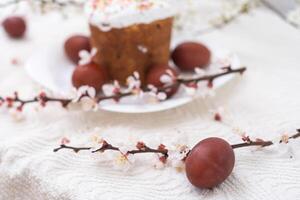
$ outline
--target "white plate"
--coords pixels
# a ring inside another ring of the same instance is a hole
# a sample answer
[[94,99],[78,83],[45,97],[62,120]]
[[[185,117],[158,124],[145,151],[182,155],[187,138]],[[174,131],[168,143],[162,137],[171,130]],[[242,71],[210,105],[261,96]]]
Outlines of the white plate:
[[[66,57],[60,44],[54,46],[48,46],[47,48],[39,49],[27,62],[25,68],[31,78],[44,87],[58,94],[67,94],[72,88],[71,78],[74,66]],[[156,104],[147,104],[140,100],[130,97],[122,98],[119,104],[109,100],[101,103],[100,109],[113,112],[128,113],[146,113],[162,111],[177,107],[188,103],[194,100],[195,98],[185,94],[184,89],[180,88],[177,94],[170,99]],[[225,49],[211,45],[208,45],[213,53],[213,64],[218,59],[225,59],[231,56],[232,62],[232,68],[240,67],[240,62],[236,55]],[[225,84],[235,76],[231,74],[215,80],[214,86],[215,90]],[[214,65],[210,66],[212,69]]]

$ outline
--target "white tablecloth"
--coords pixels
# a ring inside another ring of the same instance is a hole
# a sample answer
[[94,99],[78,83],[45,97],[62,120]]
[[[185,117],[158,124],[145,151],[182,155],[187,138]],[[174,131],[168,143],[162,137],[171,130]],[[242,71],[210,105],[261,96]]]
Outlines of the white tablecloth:
[[[161,113],[131,115],[105,112],[87,113],[65,111],[56,106],[50,106],[38,112],[31,108],[25,110],[26,117],[24,121],[17,123],[4,111],[0,111],[0,199],[40,200],[45,199],[54,200],[139,199],[280,199],[296,199],[300,197],[300,158],[295,151],[292,158],[274,150],[253,151],[253,149],[236,150],[236,164],[233,173],[224,184],[212,190],[199,190],[191,186],[183,173],[179,173],[171,168],[156,170],[148,163],[142,163],[142,157],[139,164],[126,173],[111,168],[110,163],[100,162],[87,154],[78,155],[67,151],[53,153],[51,149],[56,148],[61,136],[81,134],[97,126],[106,137],[124,139],[132,137],[147,141],[158,138],[163,142],[176,137],[183,137],[191,147],[201,139],[211,136],[223,137],[232,143],[240,142],[240,138],[232,132],[232,127],[239,127],[247,131],[249,135],[272,139],[286,132],[293,133],[296,128],[300,128],[300,82],[299,78],[300,74],[300,32],[283,21],[277,16],[264,8],[259,8],[249,15],[241,17],[236,21],[223,29],[202,36],[203,41],[212,41],[228,48],[237,53],[249,71],[241,78],[237,78],[218,91],[216,97],[205,101],[198,100],[185,106]],[[39,29],[33,27],[45,26],[42,19],[36,19],[31,25],[33,31],[29,31],[27,40],[15,42],[8,39],[0,28],[0,94],[10,94],[15,90],[21,91],[21,95],[29,96],[40,89],[25,73],[22,65],[16,66],[10,64],[12,58],[17,58],[23,63],[34,50],[36,46],[55,40],[55,35],[66,34],[62,29],[51,27]],[[215,122],[209,110],[212,104],[226,107],[227,113],[224,117],[228,124]]]

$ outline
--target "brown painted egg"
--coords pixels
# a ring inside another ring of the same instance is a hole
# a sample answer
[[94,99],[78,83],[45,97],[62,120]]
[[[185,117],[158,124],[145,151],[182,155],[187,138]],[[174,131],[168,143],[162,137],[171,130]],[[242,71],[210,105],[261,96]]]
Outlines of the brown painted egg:
[[234,167],[235,161],[235,155],[233,150],[230,144],[226,141],[220,138],[208,138],[198,143],[191,151],[186,159],[186,173],[187,177],[191,183],[195,186],[199,188],[212,188],[224,182],[231,173]]
[[17,16],[7,17],[3,22],[3,25],[4,29],[8,35],[12,38],[18,39],[23,37],[25,33],[26,29],[26,23],[24,19],[24,18]]
[[211,57],[211,53],[209,49],[204,45],[200,43],[192,42],[186,42],[177,46],[172,53],[172,58],[174,62],[181,70],[186,71],[191,71],[198,67],[200,68],[204,68],[210,63]]
[[91,64],[88,64],[76,67],[76,68],[73,73],[72,78],[72,82],[74,87],[78,88],[82,86],[87,86],[94,87],[98,93],[102,88],[103,84],[104,84],[109,80],[107,72],[105,68],[94,63],[89,63]]
[[64,45],[65,52],[69,59],[76,64],[78,64],[79,60],[80,60],[79,53],[82,50],[90,51],[91,49],[89,38],[85,36],[79,35],[75,35],[67,39]]

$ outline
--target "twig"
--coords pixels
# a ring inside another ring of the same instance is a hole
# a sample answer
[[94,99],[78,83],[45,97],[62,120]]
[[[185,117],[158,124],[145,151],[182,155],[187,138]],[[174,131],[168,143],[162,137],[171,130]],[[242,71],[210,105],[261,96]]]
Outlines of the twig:
[[178,82],[181,83],[189,83],[193,82],[208,81],[212,83],[214,80],[220,77],[230,74],[236,73],[240,73],[242,75],[246,70],[246,68],[244,67],[236,69],[232,69],[231,67],[224,67],[226,68],[222,68],[226,71],[224,72],[219,73],[212,75],[207,75],[205,76],[192,79],[178,79]]
[[[168,158],[168,151],[165,147],[165,146],[161,144],[157,149],[154,149],[147,146],[142,142],[138,142],[136,146],[137,149],[127,151],[125,156],[129,155],[130,154],[134,155],[135,154],[150,153],[154,153],[163,155],[163,158],[166,159]],[[101,147],[91,152],[94,153],[100,152],[102,153],[109,150],[112,151],[117,151],[121,153],[120,148],[112,145],[105,141],[103,141]],[[57,152],[63,149],[68,149],[72,150],[76,153],[77,153],[81,151],[89,151],[93,148],[91,147],[74,147],[63,144],[59,147],[53,150],[55,152]]]
[[61,150],[62,149],[68,149],[72,150],[76,153],[80,152],[81,151],[85,151],[93,149],[90,147],[86,147],[78,148],[65,145],[61,144],[63,145],[60,145],[60,147],[53,150],[55,152],[57,152]]
[[[245,147],[256,146],[265,147],[269,146],[274,145],[274,142],[270,141],[266,141],[259,139],[255,140],[257,141],[253,141],[249,139],[244,143],[243,143],[232,145],[232,148],[235,149]],[[300,137],[300,129],[298,129],[296,134],[293,135],[288,138],[289,139],[295,139]],[[281,140],[280,143],[284,142],[285,141]]]

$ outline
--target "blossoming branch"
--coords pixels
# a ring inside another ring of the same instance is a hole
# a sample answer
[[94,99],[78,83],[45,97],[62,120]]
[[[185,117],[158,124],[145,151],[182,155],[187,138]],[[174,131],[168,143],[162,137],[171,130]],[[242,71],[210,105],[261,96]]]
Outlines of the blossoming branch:
[[[168,160],[171,159],[171,161],[177,163],[176,168],[181,167],[177,165],[181,165],[183,164],[191,151],[187,145],[181,144],[176,145],[176,149],[167,148],[167,145],[161,144],[156,148],[152,148],[148,146],[143,142],[136,142],[135,148],[131,149],[125,146],[115,146],[109,143],[104,139],[95,135],[92,140],[94,141],[93,146],[83,147],[77,147],[71,146],[72,140],[68,138],[63,138],[59,147],[53,150],[56,152],[60,151],[64,149],[73,151],[77,153],[81,151],[89,151],[92,153],[103,153],[107,151],[112,151],[119,152],[121,157],[116,157],[119,159],[123,159],[124,163],[130,162],[129,157],[136,154],[156,154],[161,164],[167,164]],[[274,145],[280,143],[288,144],[290,140],[300,138],[300,128],[295,133],[290,135],[284,134],[281,137],[279,141],[271,140],[265,140],[258,138],[252,140],[249,136],[245,135],[242,136],[243,143],[235,144],[231,145],[231,149],[236,149],[246,147],[257,146],[263,148]],[[173,152],[170,157],[171,152]]]
[[[62,143],[59,148],[54,149],[54,153],[62,149],[70,149],[77,153],[80,151],[87,151],[91,150],[93,154],[94,153],[98,152],[103,153],[107,150],[120,152],[124,157],[128,157],[130,155],[146,153],[151,153],[160,154],[159,160],[164,163],[165,163],[169,155],[168,154],[168,149],[166,149],[165,145],[161,144],[156,148],[154,149],[149,147],[143,142],[138,142],[136,145],[136,149],[130,150],[124,150],[123,151],[121,147],[116,147],[106,141],[102,139],[98,142],[101,147],[92,151],[93,147],[81,147],[83,148],[77,147],[72,147],[67,145],[70,141],[70,140],[66,138],[62,138]],[[187,148],[183,149],[182,147],[181,153],[183,153],[183,151],[188,152]]]
[[195,95],[195,91],[199,88],[198,82],[207,82],[208,89],[213,88],[213,84],[216,79],[220,77],[236,73],[243,74],[247,69],[244,67],[233,69],[229,66],[221,69],[222,71],[218,73],[207,75],[197,75],[190,78],[178,78],[174,79],[172,73],[164,75],[162,78],[165,82],[165,86],[157,88],[151,85],[143,88],[141,87],[141,83],[139,79],[139,75],[136,73],[132,76],[128,78],[128,87],[122,90],[118,82],[116,81],[111,85],[107,85],[103,87],[104,94],[100,95],[97,95],[94,88],[84,86],[80,88],[73,94],[69,98],[52,97],[48,96],[45,92],[42,92],[38,95],[32,98],[27,100],[20,98],[18,92],[15,92],[13,96],[3,97],[0,96],[0,106],[5,106],[10,109],[15,109],[20,112],[23,110],[24,106],[31,104],[37,103],[44,107],[49,103],[54,102],[61,103],[62,107],[67,108],[71,104],[80,104],[85,111],[92,110],[97,110],[99,107],[99,103],[105,100],[114,100],[117,102],[122,98],[134,95],[140,97],[146,94],[150,95],[156,98],[157,101],[161,101],[166,100],[167,96],[166,94],[168,90],[174,87],[181,85],[188,91],[193,90]]

